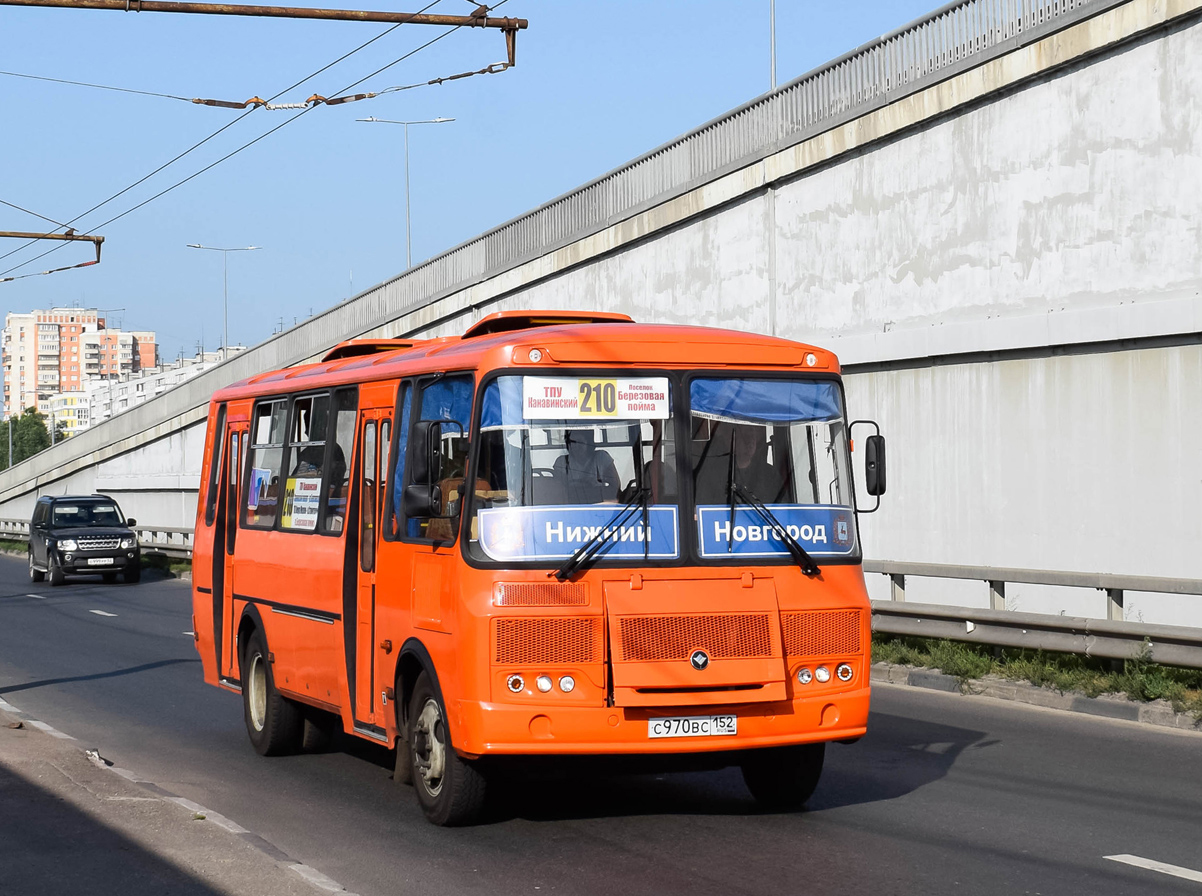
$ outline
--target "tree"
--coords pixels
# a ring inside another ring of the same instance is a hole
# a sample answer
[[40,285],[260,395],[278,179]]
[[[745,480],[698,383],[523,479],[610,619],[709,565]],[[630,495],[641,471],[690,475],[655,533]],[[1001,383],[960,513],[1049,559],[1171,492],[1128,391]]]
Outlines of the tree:
[[[50,446],[50,438],[44,416],[32,406],[18,417],[12,418],[0,427],[0,458],[3,462],[2,466],[6,469],[13,464],[19,463]],[[10,464],[9,455],[9,440],[11,428],[12,456]]]

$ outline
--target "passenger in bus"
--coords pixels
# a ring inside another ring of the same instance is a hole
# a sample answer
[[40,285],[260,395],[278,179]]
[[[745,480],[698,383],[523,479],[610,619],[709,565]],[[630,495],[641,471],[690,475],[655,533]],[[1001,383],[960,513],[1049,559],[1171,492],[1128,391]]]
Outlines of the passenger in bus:
[[[728,430],[728,438],[722,438],[721,430],[716,426],[709,440],[708,450],[702,455],[696,468],[695,483],[697,504],[727,504],[731,500],[732,484],[741,486],[764,505],[789,500],[786,491],[786,477],[768,458],[768,441],[766,428],[760,425],[723,423],[718,425]],[[728,451],[712,451],[713,446],[725,442]]]
[[292,478],[302,477],[307,478],[319,477],[322,472],[324,446],[307,446],[298,452],[297,461],[291,474]]
[[[349,472],[342,447],[335,441],[333,448],[327,498],[328,514],[327,529],[332,532],[342,531],[346,509],[346,498],[349,488]],[[321,475],[320,467],[315,475]]]
[[565,434],[566,453],[555,460],[553,466],[553,477],[562,488],[568,504],[616,503],[620,486],[619,474],[609,452],[595,447],[595,435],[592,429],[568,430]]

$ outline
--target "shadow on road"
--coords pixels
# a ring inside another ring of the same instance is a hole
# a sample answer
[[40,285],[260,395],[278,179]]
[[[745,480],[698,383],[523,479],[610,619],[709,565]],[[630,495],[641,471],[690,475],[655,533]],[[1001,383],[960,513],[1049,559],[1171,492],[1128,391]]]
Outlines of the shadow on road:
[[5,686],[0,686],[0,696],[51,685],[98,680],[131,675],[163,667],[181,664],[200,664],[200,658],[188,659],[181,658],[159,661],[107,672],[58,678],[40,680],[17,685]]
[[58,796],[0,766],[0,804],[5,808],[0,818],[0,893],[47,894],[87,893],[92,896],[126,896],[131,893],[169,893],[184,896],[217,896],[218,891],[64,801]]

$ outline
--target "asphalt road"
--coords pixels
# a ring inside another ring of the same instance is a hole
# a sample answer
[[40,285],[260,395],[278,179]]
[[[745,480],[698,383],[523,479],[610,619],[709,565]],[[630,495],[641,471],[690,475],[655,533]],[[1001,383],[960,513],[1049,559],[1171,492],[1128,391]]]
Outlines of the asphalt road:
[[490,822],[470,829],[442,830],[426,823],[409,789],[390,782],[390,753],[343,738],[329,754],[263,759],[247,742],[238,697],[204,685],[190,635],[190,586],[180,581],[145,581],[135,587],[77,580],[59,588],[29,584],[22,559],[0,555],[0,697],[74,737],[112,761],[235,821],[363,896],[402,894],[798,894],[1095,894],[1202,893],[1202,882],[1105,859],[1128,854],[1202,873],[1202,736],[976,698],[881,686],[875,689],[870,733],[857,745],[829,747],[824,777],[806,812],[761,813],[735,771],[604,777],[581,771],[515,776],[494,806]]

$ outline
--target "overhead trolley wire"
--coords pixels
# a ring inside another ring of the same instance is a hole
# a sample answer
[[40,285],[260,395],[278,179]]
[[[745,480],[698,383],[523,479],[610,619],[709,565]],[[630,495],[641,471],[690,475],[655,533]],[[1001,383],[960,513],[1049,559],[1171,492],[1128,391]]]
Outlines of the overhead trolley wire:
[[0,204],[7,206],[14,209],[41,219],[56,225],[56,229],[61,228],[67,228],[69,225],[62,224],[55,220],[4,200],[0,200]]
[[[61,227],[66,227],[108,204],[141,184],[210,141],[255,111],[252,107],[203,139],[133,183],[77,216]],[[114,222],[184,184],[251,146],[315,108],[310,106],[267,132],[182,180],[105,222],[89,229],[88,233]],[[321,74],[399,28],[403,23],[398,23],[319,69],[273,95],[272,100]],[[395,65],[463,27],[459,25],[451,28],[373,73],[353,83],[339,92],[349,90],[371,77]],[[59,250],[64,246],[59,245],[1,272],[1,277]],[[38,241],[31,240],[0,256],[1,261]],[[418,12],[423,14],[441,1],[433,0]],[[501,0],[493,9],[508,1]]]
[[193,102],[188,98],[149,91],[103,85],[64,79],[5,71],[0,71],[0,75],[26,79],[57,83],[103,90],[178,100],[186,102]]

